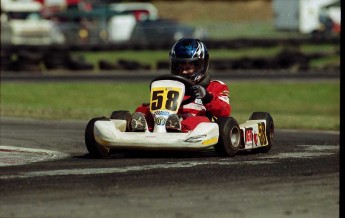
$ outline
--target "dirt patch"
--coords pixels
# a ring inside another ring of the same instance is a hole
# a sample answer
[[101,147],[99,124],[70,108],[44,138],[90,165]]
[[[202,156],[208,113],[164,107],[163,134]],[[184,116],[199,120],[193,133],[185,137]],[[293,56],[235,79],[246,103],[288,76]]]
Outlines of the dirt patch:
[[221,22],[232,21],[241,22],[262,21],[273,20],[272,0],[252,0],[240,1],[236,0],[224,1],[204,1],[200,0],[198,1],[153,1],[153,4],[157,7],[159,15],[164,18],[175,19],[182,22],[190,22],[194,23],[205,22]]

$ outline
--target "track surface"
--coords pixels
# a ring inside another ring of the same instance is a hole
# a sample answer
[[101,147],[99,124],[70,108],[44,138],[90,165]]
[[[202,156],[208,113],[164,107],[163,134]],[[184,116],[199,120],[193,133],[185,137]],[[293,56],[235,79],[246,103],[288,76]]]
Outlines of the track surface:
[[[84,143],[84,131],[87,121],[62,121],[56,122],[48,121],[8,119],[1,119],[0,161],[7,163],[0,167],[0,217],[171,217],[339,217],[339,132],[318,132],[282,130],[275,130],[275,144],[268,154],[256,154],[248,153],[240,154],[233,158],[225,158],[217,157],[213,150],[195,153],[174,153],[142,152],[120,153],[108,159],[92,159],[88,156]],[[18,156],[31,157],[47,156],[51,159],[22,165]],[[41,149],[33,151],[26,150],[12,151],[3,146],[10,146]],[[12,166],[7,165],[12,160]]]

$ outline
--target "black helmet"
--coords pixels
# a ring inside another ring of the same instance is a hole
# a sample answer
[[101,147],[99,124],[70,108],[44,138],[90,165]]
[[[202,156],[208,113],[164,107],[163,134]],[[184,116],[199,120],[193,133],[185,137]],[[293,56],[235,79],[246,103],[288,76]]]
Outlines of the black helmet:
[[[191,80],[196,84],[200,83],[208,74],[209,58],[208,50],[204,44],[200,40],[191,38],[183,38],[176,42],[172,48],[169,54],[170,62],[170,69],[172,74],[178,75],[182,76]],[[182,74],[180,66],[185,63],[189,63],[194,65],[195,69],[192,74]]]

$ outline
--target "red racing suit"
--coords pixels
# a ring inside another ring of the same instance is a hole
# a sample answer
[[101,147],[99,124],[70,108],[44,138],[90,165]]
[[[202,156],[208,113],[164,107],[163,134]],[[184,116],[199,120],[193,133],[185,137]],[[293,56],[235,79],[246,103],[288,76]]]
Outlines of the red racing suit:
[[[209,117],[213,116],[218,118],[219,117],[226,117],[230,116],[231,112],[231,106],[229,102],[229,90],[226,84],[221,81],[215,80],[211,80],[209,84],[205,87],[208,92],[212,95],[212,99],[208,102],[204,103],[202,99],[196,99],[192,102],[181,106],[178,111],[178,115],[182,118],[181,124],[182,132],[187,132],[194,129],[199,123],[204,122],[211,122]],[[154,121],[149,109],[149,104],[142,104],[137,108],[135,112],[142,112],[145,116],[150,131],[152,131],[154,125]],[[185,96],[184,99],[191,97],[189,96]]]

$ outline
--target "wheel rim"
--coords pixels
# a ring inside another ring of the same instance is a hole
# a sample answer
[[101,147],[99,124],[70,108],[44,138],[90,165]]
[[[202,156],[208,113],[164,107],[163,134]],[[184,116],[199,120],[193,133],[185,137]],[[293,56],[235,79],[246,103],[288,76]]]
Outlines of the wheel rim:
[[230,137],[231,143],[234,147],[238,147],[239,146],[240,136],[240,132],[238,127],[233,127],[230,132]]

